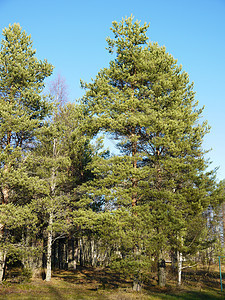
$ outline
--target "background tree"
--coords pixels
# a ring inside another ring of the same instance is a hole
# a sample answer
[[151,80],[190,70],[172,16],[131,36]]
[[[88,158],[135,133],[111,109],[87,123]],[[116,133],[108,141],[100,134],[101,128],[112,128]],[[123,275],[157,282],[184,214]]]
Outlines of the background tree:
[[58,105],[59,107],[63,107],[68,101],[68,86],[67,86],[65,78],[59,73],[55,79],[49,83],[49,93],[54,100]]

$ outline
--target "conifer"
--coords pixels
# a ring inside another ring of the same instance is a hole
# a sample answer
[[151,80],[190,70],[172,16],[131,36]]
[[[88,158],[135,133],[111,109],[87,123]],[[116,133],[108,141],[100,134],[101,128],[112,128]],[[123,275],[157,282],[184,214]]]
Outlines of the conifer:
[[[35,189],[34,180],[30,180],[24,166],[27,152],[32,148],[36,130],[43,124],[43,120],[50,111],[51,107],[40,93],[43,91],[45,78],[51,75],[53,68],[46,60],[42,61],[38,60],[35,56],[35,51],[32,47],[31,37],[26,34],[22,29],[19,24],[13,24],[3,30],[3,38],[1,43],[0,56],[0,125],[1,167],[0,172],[1,177],[0,181],[1,191],[1,202],[7,212],[7,205],[19,205],[23,206],[28,200],[32,191]],[[6,243],[3,243],[3,237],[6,233],[7,223],[1,224],[1,271],[3,268],[4,262]],[[25,190],[28,191],[27,198],[21,197]],[[23,222],[23,216],[21,216],[21,222]],[[1,213],[4,214],[2,206]]]
[[[193,83],[190,83],[188,74],[178,64],[171,54],[167,53],[165,47],[161,47],[156,43],[149,42],[146,33],[149,26],[145,23],[142,27],[132,16],[119,22],[114,21],[111,29],[115,39],[107,38],[109,52],[115,54],[115,58],[110,62],[109,67],[100,70],[95,79],[89,84],[81,83],[86,90],[83,101],[94,121],[89,125],[96,131],[101,130],[118,140],[117,146],[120,151],[121,155],[112,157],[108,160],[100,159],[93,166],[95,177],[88,192],[92,199],[102,197],[105,202],[103,208],[108,208],[112,210],[112,214],[120,214],[121,208],[130,211],[130,225],[135,217],[142,221],[142,226],[147,228],[150,221],[151,229],[147,234],[140,236],[140,227],[130,226],[134,229],[125,233],[142,240],[148,239],[154,242],[154,261],[159,261],[159,282],[161,286],[165,285],[165,256],[169,249],[169,236],[172,231],[176,237],[177,251],[182,251],[187,226],[193,216],[197,214],[201,215],[208,206],[211,200],[210,195],[214,191],[215,183],[213,173],[206,173],[207,163],[204,157],[205,152],[202,147],[203,136],[210,130],[206,122],[200,123],[202,111],[194,97]],[[139,255],[144,248],[137,245],[133,240],[133,253]]]

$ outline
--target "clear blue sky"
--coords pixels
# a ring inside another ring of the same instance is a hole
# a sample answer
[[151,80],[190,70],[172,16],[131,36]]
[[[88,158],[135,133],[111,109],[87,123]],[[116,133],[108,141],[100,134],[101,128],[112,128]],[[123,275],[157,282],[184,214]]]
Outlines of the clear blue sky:
[[190,78],[195,84],[196,98],[201,106],[205,105],[203,120],[207,119],[211,127],[211,131],[205,139],[204,149],[213,149],[208,156],[213,162],[212,167],[220,166],[218,173],[218,179],[225,179],[225,49],[225,0],[135,0],[93,1],[63,0],[40,0],[36,1],[28,0],[0,0],[0,30],[12,23],[19,23],[26,32],[31,35],[34,47],[37,51],[37,56],[40,60],[45,58],[55,66],[54,75],[61,74],[66,80],[69,87],[70,99],[72,101],[81,97],[83,92],[80,88],[80,78],[88,82],[96,75],[100,68],[107,66],[111,57],[105,49],[106,45],[105,38],[111,35],[110,28],[113,20],[119,21],[124,17],[133,14],[136,19],[150,24],[148,35],[151,41],[156,41],[161,45],[165,45],[168,52],[178,59],[178,63],[183,65],[183,69],[189,73]]

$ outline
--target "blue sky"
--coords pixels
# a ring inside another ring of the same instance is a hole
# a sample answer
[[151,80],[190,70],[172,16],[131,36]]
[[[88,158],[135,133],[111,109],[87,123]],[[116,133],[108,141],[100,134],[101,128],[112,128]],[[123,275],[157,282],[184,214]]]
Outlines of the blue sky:
[[135,0],[94,1],[60,0],[40,0],[36,1],[22,0],[0,0],[0,30],[12,23],[19,23],[26,32],[31,35],[34,47],[37,51],[37,56],[40,60],[45,58],[55,66],[54,77],[59,73],[66,79],[69,90],[70,100],[72,101],[81,97],[83,92],[80,87],[80,79],[89,82],[101,68],[106,67],[112,57],[105,49],[106,45],[105,38],[111,35],[110,29],[112,21],[119,21],[124,17],[133,14],[136,19],[150,24],[148,35],[151,41],[156,41],[161,45],[165,45],[168,52],[172,54],[183,67],[195,84],[196,98],[199,102],[199,106],[205,106],[202,120],[207,120],[211,126],[211,132],[206,137],[204,143],[204,149],[213,149],[208,155],[213,162],[211,167],[221,166],[218,172],[218,179],[225,179],[225,49],[225,0]]

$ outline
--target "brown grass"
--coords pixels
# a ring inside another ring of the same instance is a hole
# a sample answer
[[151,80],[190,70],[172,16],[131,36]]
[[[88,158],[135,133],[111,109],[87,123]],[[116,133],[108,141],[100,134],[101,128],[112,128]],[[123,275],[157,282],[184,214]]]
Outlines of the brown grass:
[[197,299],[206,299],[210,300],[225,299],[225,293],[220,293],[220,285],[218,267],[214,266],[210,272],[203,269],[185,269],[183,275],[183,282],[182,286],[178,288],[176,284],[176,275],[167,268],[168,276],[168,285],[164,288],[159,288],[156,279],[156,274],[149,274],[149,278],[144,283],[142,291],[139,293],[131,291],[132,281],[128,278],[122,276],[107,269],[95,268],[80,268],[74,272],[68,271],[57,270],[53,272],[52,282],[46,282],[40,279],[31,280],[30,282],[19,282],[18,271],[12,272],[10,277],[4,282],[0,288],[0,299],[8,300],[17,299],[63,299],[87,300],[91,299],[118,300],[127,300],[140,299],[144,300],[151,299],[182,299],[186,300]]

